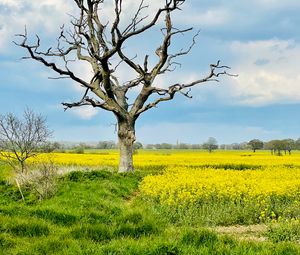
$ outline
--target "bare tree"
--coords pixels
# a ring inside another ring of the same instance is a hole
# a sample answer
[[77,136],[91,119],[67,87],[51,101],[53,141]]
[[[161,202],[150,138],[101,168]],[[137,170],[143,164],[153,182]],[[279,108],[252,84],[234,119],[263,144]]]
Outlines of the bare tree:
[[24,172],[26,168],[25,162],[28,158],[33,157],[37,154],[38,148],[46,143],[51,134],[51,132],[48,128],[46,124],[46,119],[41,115],[35,114],[32,110],[26,109],[23,115],[23,119],[20,119],[13,114],[9,113],[5,115],[0,115],[0,156],[5,159],[12,167],[16,167],[16,162],[19,163],[22,172]]
[[[123,15],[123,0],[114,0],[114,13],[108,22],[102,20],[107,12],[104,0],[74,0],[79,12],[78,16],[72,18],[69,30],[62,26],[56,47],[45,50],[40,50],[41,41],[38,35],[35,44],[28,44],[27,31],[19,36],[23,38],[21,42],[15,44],[27,49],[30,58],[40,62],[58,74],[60,78],[68,78],[76,82],[85,89],[82,98],[77,102],[63,103],[65,109],[87,105],[113,112],[116,118],[120,153],[119,172],[133,171],[133,144],[135,140],[135,122],[141,114],[163,102],[171,100],[178,93],[190,98],[191,88],[196,85],[211,81],[217,81],[220,75],[230,75],[226,71],[230,67],[221,65],[220,61],[210,65],[210,70],[206,76],[192,82],[169,84],[156,84],[156,78],[165,73],[174,71],[179,64],[176,60],[179,56],[187,55],[195,44],[195,38],[199,33],[195,33],[190,45],[185,49],[172,53],[170,48],[173,37],[191,32],[193,28],[179,29],[174,27],[172,21],[172,14],[180,9],[186,0],[166,0],[160,2],[166,2],[151,16],[143,14],[149,6],[145,4],[144,0],[140,1],[137,9],[130,21],[124,24]],[[156,56],[154,64],[150,64],[149,54],[140,59],[136,56],[125,52],[126,43],[130,44],[131,39],[145,33],[159,24],[163,17],[162,41],[155,51]],[[73,71],[71,64],[75,61],[87,63],[92,68],[93,76],[91,80],[85,80]],[[121,81],[117,74],[120,64],[129,67],[136,77],[125,82]],[[128,93],[133,88],[141,89],[136,97],[131,100]],[[52,62],[56,58],[57,62]]]

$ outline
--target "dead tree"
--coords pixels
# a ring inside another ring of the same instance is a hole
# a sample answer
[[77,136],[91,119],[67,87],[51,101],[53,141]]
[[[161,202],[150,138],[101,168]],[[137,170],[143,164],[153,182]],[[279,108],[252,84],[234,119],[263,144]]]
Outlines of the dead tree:
[[6,160],[6,162],[14,168],[16,168],[17,163],[18,163],[22,172],[26,171],[26,167],[25,163],[28,158],[36,156],[38,149],[46,143],[52,132],[49,129],[46,124],[46,119],[42,115],[36,114],[30,109],[25,109],[22,120],[14,115],[15,114],[9,113],[5,115],[0,115],[0,157]]
[[[30,58],[40,62],[58,74],[60,78],[69,78],[85,89],[82,98],[76,102],[63,103],[65,109],[83,106],[90,106],[113,112],[117,120],[118,134],[120,153],[119,172],[133,171],[133,144],[135,140],[135,122],[141,114],[163,102],[171,100],[179,93],[191,99],[190,92],[192,87],[196,85],[211,81],[218,81],[218,77],[222,75],[229,75],[226,71],[230,67],[220,64],[220,60],[210,66],[210,70],[206,76],[190,83],[156,84],[156,78],[165,73],[175,71],[177,64],[176,59],[189,53],[195,44],[196,33],[188,47],[177,52],[171,52],[170,47],[173,37],[192,31],[192,28],[180,29],[174,27],[172,21],[172,14],[178,12],[186,0],[166,0],[151,18],[143,14],[149,6],[142,0],[131,20],[125,26],[122,15],[123,0],[114,0],[114,14],[109,22],[104,22],[102,18],[105,11],[104,0],[74,0],[79,12],[78,16],[72,17],[70,29],[61,28],[57,46],[46,50],[40,50],[40,38],[36,35],[36,44],[29,44],[26,28],[24,34],[18,35],[22,38],[21,42],[15,43],[27,50]],[[164,19],[162,26],[162,41],[155,51],[155,63],[151,65],[149,55],[143,56],[142,61],[133,54],[126,53],[124,49],[131,39],[159,25],[163,17]],[[75,61],[84,62],[92,68],[93,76],[91,80],[84,80],[72,70],[70,63]],[[135,78],[122,83],[116,73],[120,65],[125,65],[133,71]],[[137,96],[131,100],[127,93],[133,88],[139,88],[140,90]],[[58,61],[53,62],[56,57]]]

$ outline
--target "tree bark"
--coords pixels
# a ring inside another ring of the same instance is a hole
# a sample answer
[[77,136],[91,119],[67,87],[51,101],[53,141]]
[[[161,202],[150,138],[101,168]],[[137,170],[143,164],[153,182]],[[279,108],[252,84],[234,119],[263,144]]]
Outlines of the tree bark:
[[129,172],[133,172],[134,171],[133,160],[133,144],[135,140],[135,125],[134,121],[130,120],[120,120],[119,118],[118,123],[118,143],[120,152],[119,167],[119,173]]

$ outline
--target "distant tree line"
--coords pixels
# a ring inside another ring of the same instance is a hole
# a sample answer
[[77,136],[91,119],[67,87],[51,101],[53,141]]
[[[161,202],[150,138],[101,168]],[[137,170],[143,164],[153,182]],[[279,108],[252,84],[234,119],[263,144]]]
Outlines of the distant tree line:
[[230,145],[223,144],[219,146],[220,149],[225,150],[247,150],[251,149],[254,153],[258,150],[269,150],[273,154],[281,155],[282,153],[287,154],[291,154],[292,150],[300,150],[300,139],[299,137],[296,141],[290,138],[286,139],[278,140],[272,140],[265,142],[262,141],[258,139],[253,139],[248,142],[237,143],[229,144]]
[[[167,150],[178,149],[182,150],[195,149],[207,150],[208,152],[212,152],[217,149],[226,150],[252,150],[254,153],[258,150],[269,150],[273,155],[291,154],[293,150],[300,150],[300,138],[296,140],[290,139],[276,140],[272,140],[265,142],[258,139],[253,139],[247,142],[236,143],[228,144],[224,144],[218,145],[217,140],[213,137],[209,137],[207,141],[203,143],[196,144],[182,143],[170,144],[172,143],[164,143],[148,144],[144,145],[140,142],[134,142],[134,150],[144,149],[159,150]],[[48,142],[41,147],[40,150],[42,152],[60,152],[71,151],[75,153],[83,153],[87,150],[104,149],[102,150],[117,149],[119,145],[113,141],[100,141],[97,143],[80,143]]]

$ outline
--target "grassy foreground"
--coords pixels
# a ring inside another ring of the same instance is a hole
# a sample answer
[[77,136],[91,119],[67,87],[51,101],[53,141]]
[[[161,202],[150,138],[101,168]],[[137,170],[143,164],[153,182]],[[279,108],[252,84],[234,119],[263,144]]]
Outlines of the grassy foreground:
[[155,206],[151,202],[142,198],[138,191],[138,186],[144,175],[141,171],[134,174],[120,175],[105,171],[94,171],[90,172],[73,172],[60,178],[57,193],[51,198],[41,201],[29,194],[25,194],[26,199],[24,204],[16,187],[7,185],[4,177],[0,177],[0,254],[26,254],[30,255],[39,254],[172,254],[280,254],[300,254],[300,246],[292,242],[281,242],[280,236],[286,232],[279,232],[275,229],[269,233],[271,241],[261,242],[242,240],[222,234],[217,233],[213,230],[201,226],[183,222],[177,223],[160,209],[159,205]]

